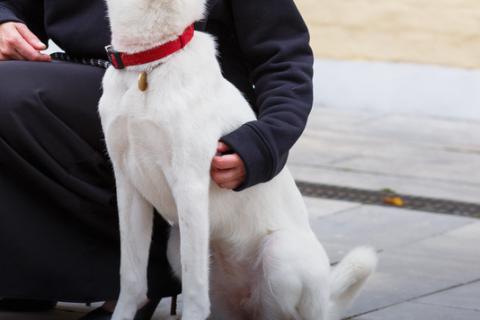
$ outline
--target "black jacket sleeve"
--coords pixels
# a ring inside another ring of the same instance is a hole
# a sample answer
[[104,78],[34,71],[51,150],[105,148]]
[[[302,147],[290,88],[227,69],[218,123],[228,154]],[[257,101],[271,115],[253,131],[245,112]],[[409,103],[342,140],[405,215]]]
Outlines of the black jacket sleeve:
[[232,10],[237,37],[241,51],[251,70],[251,81],[254,86],[256,109],[258,109],[258,120],[247,123],[235,131],[220,139],[230,146],[244,161],[247,173],[245,182],[235,190],[239,191],[261,182],[270,180],[283,169],[290,149],[300,136],[304,129],[312,106],[313,94],[312,80],[313,74],[313,57],[309,42],[308,30],[301,16],[292,0],[231,0]]
[[21,22],[27,25],[30,30],[42,41],[45,42],[48,40],[46,34],[43,21],[44,19],[44,2],[41,0],[0,0],[0,23],[13,21],[17,22]]

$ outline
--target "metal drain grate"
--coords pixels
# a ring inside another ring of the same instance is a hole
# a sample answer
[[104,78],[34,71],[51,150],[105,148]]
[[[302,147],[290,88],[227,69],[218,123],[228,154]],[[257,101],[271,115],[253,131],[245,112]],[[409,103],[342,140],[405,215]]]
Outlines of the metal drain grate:
[[[480,204],[431,198],[415,196],[401,195],[388,190],[380,191],[374,191],[328,185],[297,181],[297,185],[303,195],[305,196],[330,199],[341,200],[365,204],[378,205],[424,211],[480,218]],[[402,203],[397,206],[387,202],[386,199],[391,197],[400,198]]]

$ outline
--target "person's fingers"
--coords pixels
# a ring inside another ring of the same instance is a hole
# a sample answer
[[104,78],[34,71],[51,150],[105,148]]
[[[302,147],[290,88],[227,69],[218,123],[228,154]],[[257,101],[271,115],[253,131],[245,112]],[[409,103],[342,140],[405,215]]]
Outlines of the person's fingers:
[[5,60],[19,60],[42,61],[51,61],[50,56],[42,54],[29,43],[20,32],[19,30],[28,30],[28,28],[22,24],[18,23],[6,23],[1,25],[0,36],[0,59]]
[[40,41],[36,35],[32,33],[26,25],[18,23],[19,24],[15,24],[15,28],[19,33],[34,49],[39,50],[43,50],[47,48],[47,47],[44,43]]
[[243,162],[238,154],[230,154],[226,155],[220,156],[215,156],[212,161],[212,165],[215,169],[219,169],[223,170],[226,169],[230,169],[239,166],[243,166]]
[[230,147],[226,144],[220,141],[219,140],[217,147],[217,152],[220,153],[224,153],[230,150]]
[[36,61],[41,61],[48,62],[52,61],[52,59],[50,55],[46,54],[44,54],[40,53],[39,56],[38,56]]
[[20,38],[14,43],[14,47],[17,52],[25,59],[31,61],[45,61],[46,58],[38,51],[28,43],[25,39],[21,38]]
[[6,49],[2,48],[1,47],[0,52],[5,59],[3,60],[25,60],[20,53],[19,53],[13,48],[8,48]]
[[15,47],[16,37],[19,37],[18,33],[15,29],[12,23],[5,23],[0,26],[0,53],[4,60],[11,59],[19,58],[20,57],[19,53],[15,51]]
[[238,167],[237,168],[226,170],[212,170],[211,174],[213,179],[215,183],[219,184],[219,185],[231,182],[231,181],[240,180],[245,176],[244,172],[243,172],[242,168]]
[[219,185],[219,187],[226,189],[230,189],[232,190],[236,188],[242,184],[243,180],[236,180],[223,184]]

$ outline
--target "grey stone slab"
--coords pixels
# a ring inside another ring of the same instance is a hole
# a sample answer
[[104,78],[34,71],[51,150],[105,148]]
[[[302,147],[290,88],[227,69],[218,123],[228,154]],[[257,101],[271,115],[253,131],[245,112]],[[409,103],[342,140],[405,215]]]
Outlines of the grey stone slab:
[[[418,256],[433,257],[441,259],[450,259],[467,264],[480,265],[480,250],[479,245],[480,241],[477,239],[469,239],[461,236],[462,229],[467,228],[470,226],[456,229],[456,235],[452,235],[452,232],[450,232],[432,237],[415,243],[415,246],[401,248],[397,248],[397,252],[407,253],[413,256]],[[476,237],[480,239],[480,235]]]
[[451,232],[441,235],[432,237],[403,246],[389,249],[380,254],[380,261],[378,270],[369,284],[365,293],[361,295],[354,305],[350,315],[357,314],[428,295],[470,282],[480,280],[480,258],[475,247],[478,243],[474,243],[473,247],[458,237],[451,236]]
[[388,154],[392,154],[398,146],[394,146],[390,141],[372,137],[365,137],[357,134],[353,131],[349,132],[339,132],[331,130],[325,130],[321,131],[306,131],[304,134],[291,150],[289,161],[296,164],[324,165],[333,164],[345,159],[355,156],[367,154],[377,154],[381,152]]
[[[421,297],[448,289],[462,284],[480,280],[480,269],[477,264],[463,259],[454,259],[446,257],[433,255],[411,253],[419,250],[417,242],[405,247],[389,250],[380,254],[379,268],[371,280],[365,292],[361,294],[351,310],[349,315],[356,315]],[[444,246],[440,242],[439,247]]]
[[468,284],[424,297],[416,300],[414,302],[433,305],[450,307],[457,308],[474,310],[480,313],[480,281]]
[[383,116],[375,121],[370,121],[359,128],[357,134],[379,137],[393,141],[406,143],[418,146],[441,146],[459,152],[475,152],[480,153],[480,121],[473,121],[469,119],[462,120],[447,118],[421,116],[417,114],[405,114],[391,113]]
[[452,308],[443,306],[436,306],[420,304],[412,302],[407,302],[361,316],[352,318],[356,320],[422,320],[426,319],[439,320],[476,320],[480,319],[480,312],[473,310]]
[[361,125],[370,121],[375,120],[384,115],[386,113],[378,112],[373,113],[368,111],[363,111],[345,110],[330,108],[314,107],[309,116],[305,132],[324,131],[351,132],[356,129]]
[[[332,261],[337,261],[356,245],[371,245],[384,251],[380,255],[379,268],[351,310],[350,316],[398,303],[480,278],[479,259],[472,254],[472,247],[460,235],[464,233],[471,236],[471,228],[478,224],[476,219],[404,210],[400,209],[369,206],[358,208],[312,220],[312,227],[327,251]],[[469,241],[475,246],[477,241]]]
[[480,242],[480,219],[479,222],[470,224],[465,226],[461,228],[454,229],[448,233],[447,234],[448,236],[461,238],[466,240],[467,241],[472,241],[475,243],[479,244]]
[[350,202],[333,200],[317,198],[309,197],[304,197],[305,202],[311,219],[314,219],[327,216],[333,214],[360,207],[361,205],[354,203]]
[[363,206],[345,211],[339,214],[326,216],[322,219],[315,219],[311,221],[312,228],[327,250],[332,260],[336,261],[356,245],[371,245],[378,250],[384,250],[402,246],[428,238],[477,221],[474,219],[447,215],[426,213],[417,211],[375,206]]
[[441,150],[429,149],[420,150],[416,148],[396,146],[394,150],[379,150],[381,153],[360,154],[331,164],[331,166],[344,169],[370,172],[387,175],[391,174],[395,175],[420,179],[428,179],[449,182],[453,184],[468,184],[480,190],[480,153],[460,153]]
[[442,199],[446,199],[478,203],[480,198],[479,193],[479,187],[475,185],[444,180],[421,178],[410,176],[405,176],[399,175],[392,171],[391,173],[382,173],[341,168],[335,168],[330,166],[318,165],[306,165],[290,163],[288,165],[291,172],[295,179],[298,180],[316,183],[329,184],[371,190],[380,190],[388,188],[404,194],[415,195]]
[[290,152],[289,165],[295,176],[301,175],[304,180],[344,185],[372,189],[387,187],[409,194],[473,202],[480,202],[480,132],[480,122],[476,121],[391,113],[370,113],[340,110],[329,108],[314,108],[305,133]]
[[471,183],[480,188],[480,146],[478,149],[463,147],[459,145],[446,146],[441,144],[442,140],[439,136],[437,144],[414,143],[400,137],[396,139],[383,137],[381,133],[366,136],[352,130],[352,132],[344,133],[329,131],[310,132],[306,131],[304,135],[292,149],[290,156],[290,163],[295,164],[316,166],[321,165],[350,170],[364,171],[389,175],[404,176],[414,178],[432,179],[449,181],[453,183]]
[[[337,140],[343,138],[345,142],[354,141],[369,141],[390,142],[390,146],[406,145],[418,149],[437,149],[460,153],[480,153],[480,121],[464,120],[445,118],[422,116],[414,114],[388,113],[370,113],[340,110],[328,108],[313,108],[304,134],[300,140],[304,137],[316,138],[321,143],[328,143],[330,139]],[[365,148],[364,144],[358,147]],[[354,149],[357,145],[352,145]]]

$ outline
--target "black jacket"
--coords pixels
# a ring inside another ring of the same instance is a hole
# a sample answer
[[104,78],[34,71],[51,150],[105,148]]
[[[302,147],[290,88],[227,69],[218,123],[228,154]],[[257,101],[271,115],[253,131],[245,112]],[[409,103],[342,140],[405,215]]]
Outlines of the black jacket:
[[[219,44],[219,59],[225,77],[244,93],[258,116],[258,120],[247,123],[221,139],[240,155],[246,166],[247,176],[245,181],[238,190],[272,179],[285,165],[289,150],[303,132],[312,104],[312,73],[313,58],[309,43],[308,30],[292,0],[210,0],[208,6],[208,14],[207,19],[196,24],[197,29],[204,30],[216,36]],[[20,21],[26,23],[32,31],[44,41],[51,38],[68,53],[76,56],[105,58],[104,46],[110,43],[110,33],[104,0],[79,1],[75,0],[0,0],[0,22],[11,21]]]

